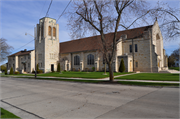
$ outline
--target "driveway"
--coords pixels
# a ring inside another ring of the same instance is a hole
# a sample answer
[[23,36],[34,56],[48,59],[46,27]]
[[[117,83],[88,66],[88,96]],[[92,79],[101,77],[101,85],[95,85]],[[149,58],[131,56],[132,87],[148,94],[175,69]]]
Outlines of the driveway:
[[155,87],[126,86],[125,85],[99,84],[77,83],[59,81],[37,80],[31,79],[13,78],[9,78],[1,77],[1,106],[6,109],[25,119],[28,118],[44,118],[48,119],[73,118],[123,118],[179,118],[179,88]]

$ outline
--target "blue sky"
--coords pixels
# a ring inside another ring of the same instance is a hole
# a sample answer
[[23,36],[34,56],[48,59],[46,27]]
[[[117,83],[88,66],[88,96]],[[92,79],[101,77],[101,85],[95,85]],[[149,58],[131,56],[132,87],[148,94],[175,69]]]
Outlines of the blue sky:
[[[45,16],[51,0],[1,0],[0,3],[0,38],[3,38],[2,37],[6,39],[8,44],[14,47],[13,53],[17,52],[24,49],[30,50],[35,48],[34,47],[33,37],[29,35],[26,36],[25,33],[26,32],[30,34],[34,35],[34,27],[39,21],[39,19]],[[61,1],[63,0],[53,0],[51,7],[49,11],[49,17],[53,18],[58,19],[58,18],[66,6],[69,2],[69,0]],[[67,27],[67,18],[63,15],[59,20],[58,22],[59,26],[59,38],[60,42],[62,42],[72,40],[70,36],[69,35],[70,32]],[[169,54],[175,49],[177,49],[180,43],[179,39],[175,41],[164,41],[164,47],[167,53]],[[180,1],[176,0],[173,0],[169,1],[163,1],[168,3],[169,5],[177,8],[180,4]],[[155,2],[158,2],[154,0],[153,2],[152,0],[152,5],[157,3]],[[67,10],[71,8],[70,6],[73,5],[72,2],[71,3]],[[31,40],[32,42],[25,46],[23,46],[29,42],[30,42]]]

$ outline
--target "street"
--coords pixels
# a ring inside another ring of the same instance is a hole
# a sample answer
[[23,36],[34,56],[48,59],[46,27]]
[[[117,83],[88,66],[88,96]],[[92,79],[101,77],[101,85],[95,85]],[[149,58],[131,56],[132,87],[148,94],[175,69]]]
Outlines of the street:
[[39,80],[32,79],[14,78],[9,78],[1,77],[1,107],[2,107],[12,112],[23,119],[30,118],[60,119],[61,118],[100,118],[164,118],[179,118],[179,88],[173,87],[156,87],[134,86],[130,86],[115,84],[97,84],[81,83],[65,82],[61,81]]

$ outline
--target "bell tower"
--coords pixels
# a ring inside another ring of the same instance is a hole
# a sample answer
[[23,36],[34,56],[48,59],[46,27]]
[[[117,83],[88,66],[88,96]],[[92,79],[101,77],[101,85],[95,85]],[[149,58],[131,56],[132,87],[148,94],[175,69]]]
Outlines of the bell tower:
[[44,73],[54,71],[58,70],[57,69],[57,63],[59,59],[59,25],[57,24],[55,19],[47,17],[46,17],[39,19],[39,24],[36,25],[35,30],[35,37],[36,59],[36,64],[38,64],[39,68],[39,69],[44,71]]

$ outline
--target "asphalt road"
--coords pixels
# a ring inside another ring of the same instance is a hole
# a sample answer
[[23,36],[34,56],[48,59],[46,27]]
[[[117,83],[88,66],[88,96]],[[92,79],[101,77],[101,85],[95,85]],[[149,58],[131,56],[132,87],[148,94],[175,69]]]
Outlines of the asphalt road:
[[2,107],[14,113],[24,119],[37,118],[55,119],[68,118],[98,118],[96,119],[103,118],[160,118],[179,118],[179,88],[155,87],[130,86],[111,84],[97,84],[77,83],[57,81],[37,80],[32,79],[12,78],[5,78],[1,77],[1,107]]

